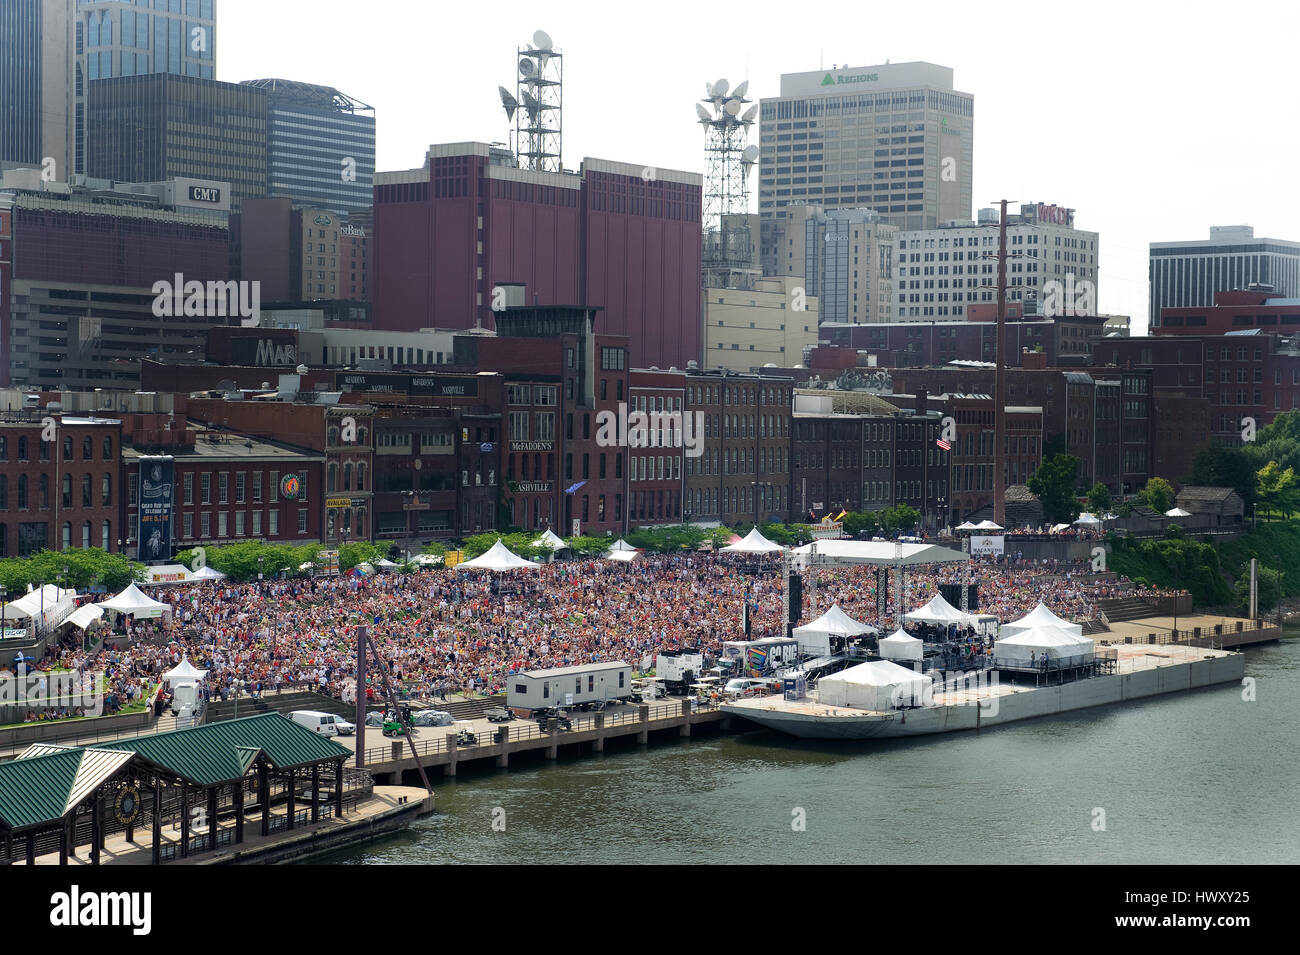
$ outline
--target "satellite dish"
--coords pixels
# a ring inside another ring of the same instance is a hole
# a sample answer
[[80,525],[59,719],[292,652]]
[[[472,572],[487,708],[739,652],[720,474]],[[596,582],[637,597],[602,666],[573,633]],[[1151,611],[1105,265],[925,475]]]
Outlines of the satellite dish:
[[712,121],[712,118],[707,110],[701,105],[697,103],[695,106],[697,113],[698,120],[702,123],[707,123]]
[[533,61],[527,58],[522,58],[519,63],[519,72],[526,77],[532,77],[536,72],[536,66]]
[[758,160],[759,152],[759,146],[751,144],[742,151],[741,158],[742,163],[747,163],[751,164]]
[[713,95],[718,96],[725,96],[729,88],[729,83],[727,79],[723,78],[715,82],[713,89]]
[[543,30],[537,30],[533,36],[533,42],[538,49],[542,51],[550,51],[553,47],[552,37]]
[[710,99],[713,98],[713,85],[706,81],[706,98]]
[[753,122],[758,110],[758,105],[756,104],[748,109],[741,118],[742,122],[749,123]]
[[748,86],[748,79],[738,84],[733,91],[731,95],[737,98],[743,98],[747,92]]
[[524,90],[522,93],[525,108],[530,116],[535,120],[542,107],[538,100],[531,94]]
[[514,96],[507,91],[504,87],[499,87],[499,92],[502,104],[507,113],[508,119],[513,119],[513,116],[518,106],[518,103]]
[[742,101],[732,99],[727,101],[724,108],[726,113],[732,117],[736,117],[740,112],[743,107]]

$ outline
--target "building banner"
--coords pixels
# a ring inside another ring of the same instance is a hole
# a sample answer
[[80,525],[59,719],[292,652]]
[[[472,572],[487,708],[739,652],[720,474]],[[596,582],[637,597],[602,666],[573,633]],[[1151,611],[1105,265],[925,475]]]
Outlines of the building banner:
[[170,456],[162,457],[142,458],[140,462],[139,489],[139,538],[137,559],[147,562],[171,559],[172,555],[172,531],[174,484],[174,460]]
[[971,555],[988,554],[1003,555],[1005,536],[971,536],[970,541],[970,551]]

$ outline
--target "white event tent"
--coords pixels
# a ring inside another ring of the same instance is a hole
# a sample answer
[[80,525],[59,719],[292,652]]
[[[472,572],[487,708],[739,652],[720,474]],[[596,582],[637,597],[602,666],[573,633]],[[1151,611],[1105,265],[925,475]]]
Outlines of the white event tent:
[[1082,636],[1082,627],[1056,615],[1040,601],[1034,609],[1024,617],[1018,620],[1001,624],[999,632],[1002,637],[1006,637],[1022,632],[1045,626],[1056,628],[1066,633],[1076,636]]
[[904,630],[900,629],[889,636],[878,641],[878,650],[882,658],[889,660],[918,661],[923,660],[923,641],[908,634]]
[[533,543],[539,547],[547,547],[553,552],[566,548],[569,546],[564,540],[556,535],[549,528]]
[[49,584],[43,584],[15,600],[3,605],[3,628],[17,629],[35,626],[38,630],[56,627],[67,619],[74,611],[76,594],[73,589],[65,589]]
[[890,711],[900,703],[922,705],[931,697],[931,678],[887,660],[866,662],[821,679],[817,685],[817,700],[823,704],[879,711]]
[[499,572],[520,569],[537,569],[540,565],[535,562],[522,558],[512,552],[499,539],[488,551],[476,558],[456,565],[457,570],[486,570]]
[[832,651],[831,637],[845,638],[865,634],[879,633],[878,629],[870,625],[854,620],[841,609],[838,604],[834,604],[825,614],[807,624],[794,628],[793,637],[798,641],[800,652],[815,656],[829,655]]
[[956,625],[975,626],[978,620],[976,615],[963,612],[952,607],[941,595],[937,595],[923,606],[904,615],[905,619],[913,622],[941,626]]
[[161,679],[168,684],[172,684],[184,681],[197,681],[204,680],[208,674],[208,670],[201,670],[193,666],[188,660],[187,656],[183,656],[182,661],[175,667],[163,673]]
[[624,539],[620,538],[613,543],[610,548],[610,552],[635,552],[636,548],[626,542]]
[[1163,513],[1165,517],[1185,517],[1192,516],[1191,512],[1185,510],[1180,507],[1175,507]]
[[623,550],[611,550],[605,555],[607,559],[620,562],[629,563],[636,559],[638,552],[634,550],[627,551]]
[[150,598],[133,583],[123,591],[114,597],[97,605],[104,610],[112,610],[136,618],[170,618],[171,609],[170,605]]
[[1022,665],[1031,666],[1042,661],[1044,657],[1061,666],[1074,666],[1092,662],[1094,658],[1094,641],[1090,638],[1068,632],[1050,625],[1042,625],[1031,629],[1020,631],[1010,636],[1000,635],[995,643],[995,656],[999,665]]
[[84,630],[103,617],[103,610],[98,604],[86,604],[75,611],[67,618],[66,622],[79,629]]
[[963,562],[969,559],[967,554],[950,548],[929,544],[898,543],[879,541],[821,540],[791,550],[795,569],[804,569],[811,560],[824,567],[869,564],[892,567],[900,567],[918,564],[953,562]]
[[782,546],[766,539],[755,526],[745,538],[735,543],[720,548],[721,553],[774,553],[783,550]]
[[197,571],[193,573],[192,580],[218,580],[225,579],[226,575],[212,567],[205,565]]

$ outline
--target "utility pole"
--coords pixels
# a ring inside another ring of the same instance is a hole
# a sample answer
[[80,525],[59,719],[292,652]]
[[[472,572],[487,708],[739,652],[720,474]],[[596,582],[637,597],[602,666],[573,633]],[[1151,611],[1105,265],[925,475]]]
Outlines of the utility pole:
[[1005,527],[1005,432],[1004,411],[1005,407],[1006,315],[1007,209],[1008,201],[1000,200],[999,246],[997,260],[997,295],[994,415],[994,522]]

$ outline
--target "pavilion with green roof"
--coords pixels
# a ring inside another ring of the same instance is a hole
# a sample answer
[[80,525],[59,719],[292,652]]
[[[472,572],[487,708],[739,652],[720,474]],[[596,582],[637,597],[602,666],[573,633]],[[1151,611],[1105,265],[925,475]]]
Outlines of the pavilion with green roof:
[[[80,844],[89,843],[92,864],[98,864],[107,834],[124,831],[128,842],[134,842],[136,829],[151,829],[153,864],[243,841],[246,815],[260,807],[260,835],[320,820],[322,812],[342,817],[346,762],[354,755],[349,749],[277,713],[267,713],[190,728],[81,747],[42,743],[32,745],[16,759],[0,765],[0,865],[17,861],[16,852],[33,865],[37,856],[57,849],[64,865]],[[165,853],[162,830],[168,820],[180,823],[179,845],[168,842]],[[298,809],[299,789],[310,779],[309,808]],[[272,804],[283,801],[286,813],[272,815]],[[194,824],[205,832],[190,834]]]

